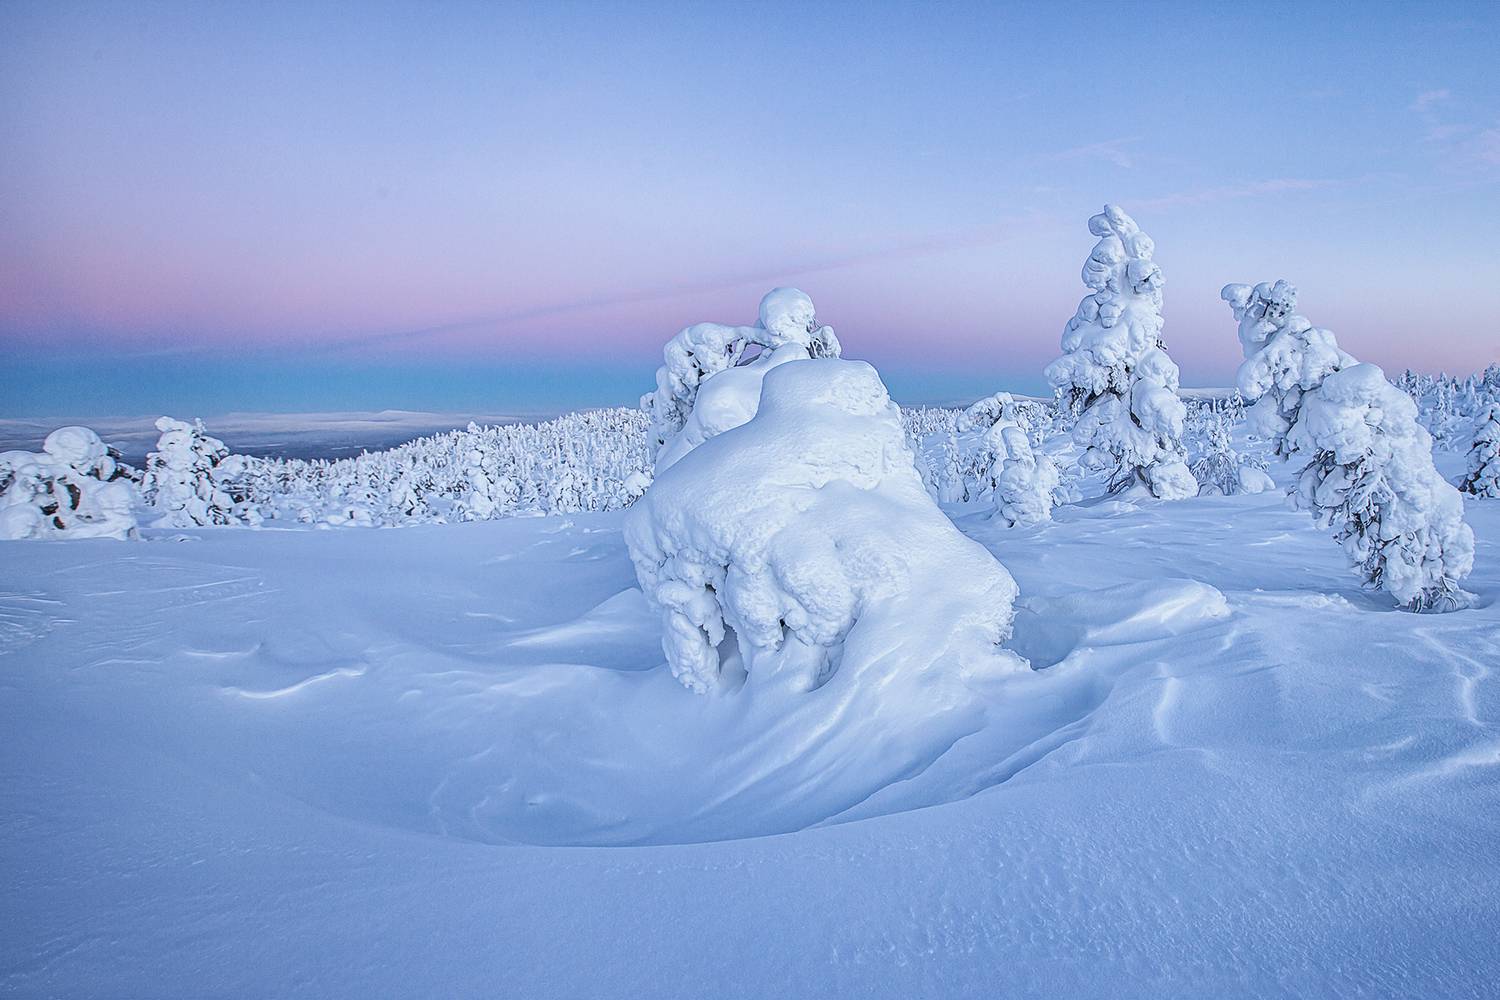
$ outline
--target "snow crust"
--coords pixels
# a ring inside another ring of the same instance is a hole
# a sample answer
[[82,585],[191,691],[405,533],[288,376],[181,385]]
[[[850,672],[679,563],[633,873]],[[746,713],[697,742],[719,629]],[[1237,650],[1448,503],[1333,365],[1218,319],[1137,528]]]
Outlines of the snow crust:
[[[927,494],[905,439],[897,409],[873,368],[861,362],[805,359],[771,364],[764,374],[758,406],[744,423],[718,433],[666,468],[626,517],[626,537],[642,589],[662,616],[665,654],[675,676],[694,692],[734,689],[744,681],[807,691],[818,687],[843,668],[872,684],[869,673],[1024,670],[1021,660],[998,650],[1008,634],[1015,582],[991,556],[957,532]],[[701,396],[709,393],[716,380],[738,374],[728,369],[705,382]]]

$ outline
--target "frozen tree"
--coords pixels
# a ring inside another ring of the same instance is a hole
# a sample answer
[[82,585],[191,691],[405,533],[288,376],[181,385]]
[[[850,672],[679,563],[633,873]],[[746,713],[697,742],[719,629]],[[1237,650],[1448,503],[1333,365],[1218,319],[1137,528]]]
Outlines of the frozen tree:
[[1106,204],[1104,212],[1089,219],[1089,229],[1099,240],[1084,265],[1081,278],[1090,291],[1081,301],[1062,338],[1063,356],[1047,367],[1046,374],[1062,405],[1074,417],[1073,436],[1081,451],[1080,462],[1087,470],[1111,470],[1110,491],[1144,490],[1161,499],[1181,499],[1195,495],[1198,488],[1186,463],[1182,441],[1184,407],[1177,394],[1180,373],[1167,354],[1162,339],[1162,274],[1153,260],[1154,244],[1121,209]]
[[[774,366],[793,360],[839,357],[841,347],[832,329],[817,323],[813,301],[796,288],[775,288],[762,298],[757,325],[748,327],[703,323],[683,328],[664,348],[664,364],[657,370],[655,390],[642,397],[641,407],[651,415],[651,441],[658,471],[667,467],[706,439],[750,419],[758,402],[761,378]],[[746,353],[753,345],[761,348],[760,354],[746,363]]]
[[1009,393],[1002,392],[978,401],[965,411],[964,422],[971,428],[981,431],[984,443],[981,453],[987,465],[984,474],[987,489],[993,501],[995,514],[1011,526],[1028,525],[1050,520],[1052,507],[1059,499],[1060,478],[1056,467],[1047,455],[1034,450],[1015,401]]
[[1243,412],[1237,396],[1222,407],[1210,402],[1189,410],[1186,437],[1189,443],[1189,453],[1195,456],[1190,467],[1195,479],[1200,485],[1200,495],[1258,494],[1272,488],[1274,484],[1267,473],[1265,462],[1257,456],[1241,453],[1232,439],[1235,416]]
[[1441,611],[1466,606],[1467,597],[1458,585],[1472,567],[1474,540],[1457,491],[1439,475],[1432,459],[1432,436],[1417,422],[1417,406],[1373,365],[1361,364],[1339,349],[1332,332],[1314,327],[1296,311],[1296,289],[1284,281],[1256,285],[1232,284],[1221,291],[1239,323],[1239,336],[1246,358],[1237,375],[1241,394],[1255,404],[1248,411],[1258,430],[1273,442],[1277,454],[1305,461],[1292,495],[1298,505],[1311,511],[1320,525],[1331,528],[1367,586],[1385,588],[1406,611]]
[[220,469],[230,454],[223,442],[207,434],[201,420],[189,423],[162,416],[154,425],[161,432],[156,450],[147,456],[143,488],[144,500],[158,513],[157,526],[179,528],[244,523],[235,511],[239,501],[225,488],[227,481],[243,468],[238,462]]
[[850,669],[854,676],[897,662],[907,671],[942,662],[958,672],[1025,669],[1022,661],[998,648],[1010,633],[1016,587],[1010,575],[985,549],[958,532],[925,491],[896,409],[874,369],[865,363],[824,359],[780,364],[766,375],[757,412],[751,419],[706,441],[659,475],[648,491],[625,515],[625,537],[643,592],[662,617],[664,653],[675,676],[694,692],[725,690],[744,682],[800,691],[815,688]]
[[1491,404],[1480,416],[1467,458],[1467,470],[1459,489],[1478,497],[1500,498],[1500,404]]
[[118,461],[118,454],[108,447],[88,428],[71,426],[56,429],[45,438],[42,453],[11,451],[0,454],[0,538],[19,539],[104,537],[122,539],[137,536],[128,469]]

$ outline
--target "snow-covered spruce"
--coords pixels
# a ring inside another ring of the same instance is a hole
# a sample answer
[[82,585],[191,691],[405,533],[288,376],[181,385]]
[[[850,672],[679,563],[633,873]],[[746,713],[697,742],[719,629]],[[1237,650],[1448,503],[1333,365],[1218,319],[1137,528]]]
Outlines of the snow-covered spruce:
[[873,668],[874,661],[915,669],[941,660],[962,670],[1024,670],[1024,661],[998,648],[1010,633],[1016,587],[1010,575],[986,550],[957,531],[924,489],[895,407],[875,370],[866,363],[824,359],[783,363],[766,374],[758,409],[751,419],[706,441],[663,472],[625,517],[625,536],[642,590],[663,617],[663,648],[674,675],[693,691],[706,692],[747,684],[804,690],[817,688],[840,670]]
[[1189,408],[1185,434],[1189,454],[1192,458],[1190,468],[1199,486],[1200,495],[1214,495],[1257,494],[1273,488],[1274,484],[1267,473],[1265,461],[1254,455],[1241,453],[1234,443],[1233,429],[1237,419],[1244,414],[1239,396],[1222,401],[1210,400]]
[[143,498],[157,513],[156,526],[178,528],[244,523],[244,517],[235,510],[239,500],[226,489],[227,480],[243,471],[241,461],[220,467],[230,455],[223,442],[207,434],[201,419],[190,423],[163,416],[154,423],[160,433],[156,451],[148,454],[142,486]]
[[[651,417],[650,437],[658,471],[663,470],[706,439],[749,420],[759,400],[760,381],[771,368],[791,360],[840,357],[840,345],[831,327],[818,325],[812,299],[796,288],[775,288],[763,297],[756,326],[730,326],[714,323],[700,323],[683,329],[664,346],[664,363],[656,373],[656,389],[642,397],[641,406]],[[747,350],[754,345],[763,349],[750,363],[742,364]]]
[[1404,610],[1443,611],[1467,606],[1467,597],[1458,584],[1472,569],[1475,537],[1463,520],[1462,502],[1457,490],[1440,476],[1432,459],[1432,437],[1417,421],[1417,405],[1388,381],[1378,366],[1359,363],[1339,348],[1331,331],[1315,328],[1296,311],[1296,289],[1283,280],[1272,283],[1226,285],[1221,294],[1233,309],[1246,358],[1237,375],[1241,394],[1255,404],[1248,410],[1258,430],[1274,442],[1276,454],[1305,461],[1292,495],[1298,506],[1310,510],[1320,525],[1331,528],[1367,586],[1386,589]]
[[134,495],[129,483],[130,470],[118,462],[118,455],[104,445],[95,432],[85,427],[69,426],[56,429],[45,438],[42,453],[11,451],[0,454],[0,539],[82,538],[99,537],[123,539],[137,536],[137,529],[132,507]]
[[1500,404],[1491,404],[1476,423],[1476,429],[1467,457],[1466,474],[1461,482],[1460,489],[1475,496],[1489,498],[1500,498]]
[[1155,245],[1127,214],[1110,204],[1089,220],[1089,230],[1100,238],[1084,265],[1081,278],[1089,289],[1061,337],[1064,355],[1046,368],[1046,376],[1063,407],[1076,418],[1073,433],[1084,469],[1111,470],[1110,491],[1144,490],[1161,499],[1181,499],[1195,495],[1198,487],[1187,465],[1182,440],[1184,408],[1178,396],[1179,370],[1167,355],[1162,338],[1162,272],[1152,259]]
[[1044,453],[1034,450],[1015,401],[1009,393],[1001,392],[977,401],[964,412],[964,424],[982,432],[984,444],[981,452],[988,465],[985,475],[996,515],[1012,527],[1034,524],[1051,519],[1051,509],[1058,500],[1060,477],[1051,459]]

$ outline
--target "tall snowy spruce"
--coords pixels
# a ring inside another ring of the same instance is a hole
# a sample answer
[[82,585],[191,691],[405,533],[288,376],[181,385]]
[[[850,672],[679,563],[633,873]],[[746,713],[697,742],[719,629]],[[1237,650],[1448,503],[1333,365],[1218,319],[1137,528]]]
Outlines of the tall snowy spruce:
[[[756,326],[731,326],[703,322],[680,330],[664,347],[664,363],[656,373],[656,389],[642,397],[641,406],[651,417],[650,441],[659,473],[710,437],[747,421],[755,414],[762,379],[771,368],[788,361],[839,357],[842,349],[832,328],[818,324],[812,299],[796,288],[775,288],[763,297]],[[746,364],[744,360],[747,351],[756,345],[762,352]],[[705,389],[712,378],[712,390]]]
[[1492,404],[1480,415],[1467,457],[1466,473],[1461,482],[1460,489],[1477,497],[1500,498],[1500,404]]
[[1082,269],[1083,282],[1090,290],[1065,328],[1061,344],[1064,355],[1047,367],[1045,374],[1058,396],[1060,406],[1076,417],[1072,436],[1081,450],[1080,464],[1089,471],[1111,470],[1110,492],[1143,491],[1162,499],[1183,499],[1197,495],[1197,485],[1187,465],[1182,439],[1185,409],[1177,394],[1180,373],[1165,351],[1162,335],[1162,273],[1153,260],[1154,243],[1126,213],[1108,204],[1103,212],[1089,219],[1089,231],[1100,238]]
[[161,433],[155,451],[148,455],[142,489],[146,502],[158,512],[157,526],[179,528],[243,523],[243,518],[236,511],[237,500],[225,486],[230,468],[219,468],[229,456],[228,448],[219,440],[208,435],[200,419],[190,423],[163,416],[154,424]]
[[1405,611],[1449,611],[1468,606],[1468,597],[1458,585],[1472,567],[1475,536],[1463,520],[1463,505],[1457,490],[1442,478],[1432,460],[1432,437],[1417,421],[1417,405],[1387,380],[1379,367],[1360,363],[1340,349],[1331,331],[1317,328],[1296,311],[1296,288],[1282,280],[1254,285],[1230,284],[1221,293],[1235,315],[1245,359],[1238,372],[1239,392],[1253,404],[1247,412],[1252,429],[1272,442],[1276,455],[1305,461],[1292,495],[1298,506],[1310,510],[1320,525],[1331,529],[1368,587],[1385,589]]

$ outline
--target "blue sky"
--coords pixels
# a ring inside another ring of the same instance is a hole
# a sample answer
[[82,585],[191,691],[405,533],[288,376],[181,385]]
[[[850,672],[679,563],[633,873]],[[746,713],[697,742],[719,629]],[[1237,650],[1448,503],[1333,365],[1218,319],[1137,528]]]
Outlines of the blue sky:
[[852,355],[874,361],[900,399],[959,400],[998,386],[1034,390],[1081,293],[1078,271],[1092,244],[1084,223],[1108,199],[1126,208],[1155,239],[1166,278],[1167,343],[1188,384],[1227,384],[1238,359],[1232,321],[1216,294],[1223,283],[1285,277],[1301,287],[1304,311],[1356,355],[1392,368],[1471,370],[1500,357],[1490,298],[1500,279],[1490,231],[1500,217],[1500,5],[1275,6],[1227,13],[1218,5],[616,5],[10,4],[0,7],[0,325],[0,414],[22,415],[384,408],[499,410],[630,402],[649,386],[662,341],[691,321],[749,322],[765,288],[794,283],[811,294]]

